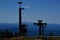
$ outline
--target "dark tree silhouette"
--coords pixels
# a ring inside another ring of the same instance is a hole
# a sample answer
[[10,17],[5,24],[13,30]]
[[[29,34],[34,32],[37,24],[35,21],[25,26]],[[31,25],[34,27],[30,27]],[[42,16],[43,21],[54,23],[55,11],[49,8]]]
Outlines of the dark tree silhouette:
[[53,40],[53,36],[54,36],[52,32],[50,34],[49,32],[49,37],[50,35],[49,40]]
[[54,36],[52,32],[48,34],[50,35],[48,36]]
[[7,29],[6,31],[1,32],[1,33],[0,37],[3,38],[9,38],[13,37],[13,33],[11,32]]

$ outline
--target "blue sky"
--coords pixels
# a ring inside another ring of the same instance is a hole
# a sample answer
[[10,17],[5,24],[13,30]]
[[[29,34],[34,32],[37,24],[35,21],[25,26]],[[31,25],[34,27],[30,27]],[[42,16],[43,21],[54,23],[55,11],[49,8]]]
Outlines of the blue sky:
[[[23,2],[22,6],[23,8],[24,6],[25,10],[22,11],[22,19],[25,23],[26,21],[29,22],[36,22],[38,19],[42,20],[41,19],[45,21],[43,22],[52,23],[60,24],[60,0],[20,0]],[[0,23],[18,23],[19,20],[18,19],[19,15],[18,10],[19,7],[17,3],[19,0],[0,0]],[[26,7],[27,7],[28,8],[26,8]]]

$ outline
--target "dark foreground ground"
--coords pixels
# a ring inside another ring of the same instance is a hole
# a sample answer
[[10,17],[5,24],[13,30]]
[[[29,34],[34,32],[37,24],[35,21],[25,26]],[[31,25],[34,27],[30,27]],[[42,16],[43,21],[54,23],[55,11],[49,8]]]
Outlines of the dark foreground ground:
[[20,37],[9,38],[0,38],[0,40],[60,40],[60,36],[49,36],[41,37],[43,36],[39,37],[37,36],[35,37],[31,36],[33,37],[29,37],[22,36]]

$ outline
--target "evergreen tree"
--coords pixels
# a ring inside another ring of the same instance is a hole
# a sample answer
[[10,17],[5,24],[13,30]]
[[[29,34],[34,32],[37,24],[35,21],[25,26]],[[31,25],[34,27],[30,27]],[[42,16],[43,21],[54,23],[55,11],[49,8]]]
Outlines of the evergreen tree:
[[13,33],[11,32],[7,29],[7,30],[1,33],[1,37],[4,38],[9,38],[13,37]]
[[52,32],[48,34],[50,35],[48,36],[54,36]]

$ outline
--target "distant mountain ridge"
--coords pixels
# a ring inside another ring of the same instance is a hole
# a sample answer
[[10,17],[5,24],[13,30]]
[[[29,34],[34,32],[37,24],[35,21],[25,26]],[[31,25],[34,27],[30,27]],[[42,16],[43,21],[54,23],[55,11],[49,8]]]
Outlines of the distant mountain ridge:
[[[47,32],[47,35],[51,32],[55,34],[56,35],[60,35],[60,24],[48,24],[46,28],[45,29],[45,36]],[[8,29],[13,32],[15,32],[19,30],[19,28],[17,27],[19,27],[18,23],[0,23],[0,30],[3,30]],[[30,23],[26,22],[24,23],[28,25],[27,29],[28,27],[28,33],[26,34],[31,36],[32,34],[32,36],[37,35],[38,35],[39,27],[35,25],[32,24],[34,23]]]

